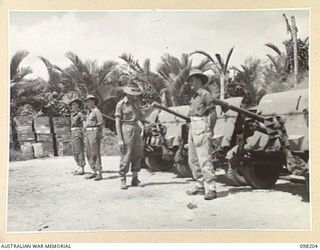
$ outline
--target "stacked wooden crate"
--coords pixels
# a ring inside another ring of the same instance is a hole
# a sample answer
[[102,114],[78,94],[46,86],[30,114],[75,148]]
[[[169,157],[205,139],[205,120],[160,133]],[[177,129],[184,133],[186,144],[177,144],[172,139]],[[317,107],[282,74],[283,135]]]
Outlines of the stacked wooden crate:
[[54,134],[52,130],[52,123],[50,117],[42,116],[38,116],[40,117],[34,117],[34,127],[36,134],[38,144],[39,143],[41,143],[43,156],[52,156],[56,155],[56,147],[54,138]]
[[53,117],[53,128],[55,135],[57,145],[58,155],[61,156],[68,156],[72,155],[71,139],[70,124],[70,120],[69,118],[61,117]]
[[36,136],[33,129],[33,117],[31,116],[16,116],[14,119],[16,126],[17,135],[17,139],[20,145],[22,151],[26,158],[31,159],[34,157],[32,147],[32,142],[33,144],[36,140]]

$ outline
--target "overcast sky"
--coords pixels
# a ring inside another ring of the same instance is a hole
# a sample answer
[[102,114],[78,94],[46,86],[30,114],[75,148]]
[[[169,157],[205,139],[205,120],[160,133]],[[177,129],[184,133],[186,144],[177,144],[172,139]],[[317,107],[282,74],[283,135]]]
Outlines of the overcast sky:
[[[134,12],[130,11],[112,12],[10,12],[10,57],[19,50],[28,50],[31,54],[23,61],[23,65],[32,67],[34,73],[32,77],[39,76],[48,79],[46,70],[38,56],[43,56],[60,67],[67,67],[71,62],[64,56],[67,51],[73,51],[83,60],[96,58],[99,64],[108,59],[120,61],[118,57],[124,52],[131,53],[141,62],[150,57],[152,69],[156,68],[161,56],[166,52],[179,57],[183,53],[188,53],[199,49],[204,50],[211,54],[220,53],[224,59],[231,47],[236,46],[230,62],[231,65],[239,66],[249,56],[266,59],[265,54],[273,52],[263,45],[269,41],[284,49],[282,42],[290,37],[286,30],[286,25],[282,14],[285,13],[289,19],[294,14],[298,28],[298,37],[303,38],[309,36],[309,10],[271,10],[267,11],[140,11]],[[199,55],[194,57],[195,62],[204,58]]]

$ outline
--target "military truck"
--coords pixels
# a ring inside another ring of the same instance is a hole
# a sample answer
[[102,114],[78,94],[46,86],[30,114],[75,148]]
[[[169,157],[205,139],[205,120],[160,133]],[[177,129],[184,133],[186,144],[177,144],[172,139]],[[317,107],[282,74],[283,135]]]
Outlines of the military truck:
[[[280,172],[286,172],[302,176],[308,181],[308,159],[309,155],[308,126],[308,90],[304,89],[265,95],[258,105],[255,113],[241,108],[243,99],[239,97],[231,98],[221,101],[216,99],[218,120],[214,129],[213,143],[215,150],[213,157],[214,168],[223,168],[231,181],[236,185],[250,185],[254,188],[271,188],[279,178]],[[190,106],[184,106],[167,108],[155,103],[154,107],[160,109],[150,132],[146,134],[146,163],[149,168],[157,171],[166,170],[174,166],[177,175],[181,177],[192,177],[187,161],[187,144],[188,124],[190,120],[187,116]]]

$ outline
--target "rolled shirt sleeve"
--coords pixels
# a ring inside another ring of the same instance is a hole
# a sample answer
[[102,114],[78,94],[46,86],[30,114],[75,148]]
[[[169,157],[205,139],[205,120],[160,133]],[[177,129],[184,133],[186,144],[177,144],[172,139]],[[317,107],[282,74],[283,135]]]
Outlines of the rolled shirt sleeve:
[[95,112],[95,113],[97,120],[97,125],[99,125],[99,126],[104,124],[104,121],[101,113],[100,110],[96,109]]
[[203,96],[203,99],[207,107],[214,106],[214,102],[213,98],[209,92],[205,92]]
[[115,117],[119,117],[122,118],[122,112],[121,105],[122,107],[122,102],[121,101],[117,103],[115,111]]

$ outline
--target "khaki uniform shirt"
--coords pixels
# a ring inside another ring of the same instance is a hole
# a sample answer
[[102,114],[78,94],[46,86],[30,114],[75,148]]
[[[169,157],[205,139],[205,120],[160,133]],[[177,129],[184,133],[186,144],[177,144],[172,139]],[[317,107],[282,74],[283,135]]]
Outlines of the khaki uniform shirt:
[[84,123],[85,119],[84,115],[80,112],[73,112],[71,115],[71,128],[78,127],[82,127],[83,125],[83,121]]
[[[213,130],[216,122],[217,116],[215,112],[215,107],[214,100],[210,92],[204,88],[200,88],[194,95],[191,100],[191,105],[189,114],[191,117],[191,126],[192,130],[199,130],[199,133],[203,131],[209,131],[213,133]],[[194,121],[194,119],[199,119],[200,117],[202,121],[196,120],[198,121]]]
[[215,108],[215,106],[213,102],[213,98],[210,92],[207,90],[203,88],[201,88],[197,90],[197,91],[194,95],[191,100],[191,105],[189,115],[191,116],[195,116],[199,117],[206,116],[208,115],[208,111]]
[[103,119],[102,115],[100,111],[96,106],[95,108],[89,111],[87,115],[86,120],[85,127],[97,127],[101,125],[103,125]]
[[120,118],[122,122],[134,122],[143,121],[144,119],[141,109],[136,103],[131,103],[126,96],[123,99],[119,101],[116,107],[115,116]]

